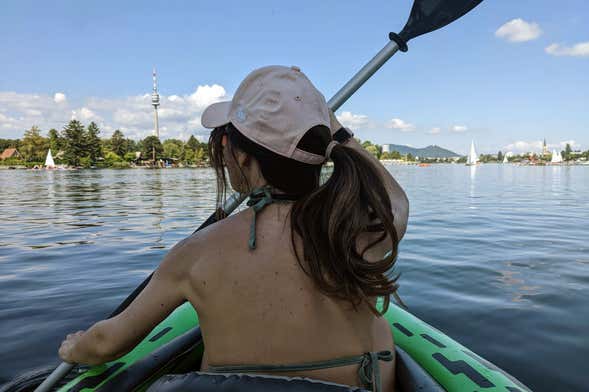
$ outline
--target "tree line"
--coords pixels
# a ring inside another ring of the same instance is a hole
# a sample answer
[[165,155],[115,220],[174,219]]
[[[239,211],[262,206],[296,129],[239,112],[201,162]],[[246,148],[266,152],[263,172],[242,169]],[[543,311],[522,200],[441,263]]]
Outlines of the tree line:
[[[41,135],[41,130],[35,125],[25,132],[22,139],[0,139],[0,152],[7,148],[16,148],[23,157],[0,161],[0,164],[23,164],[30,166],[43,164],[48,150],[51,149],[55,162],[80,167],[127,167],[134,164],[147,164],[164,159],[187,165],[205,165],[208,161],[208,147],[206,143],[201,143],[193,135],[185,142],[178,139],[168,139],[162,142],[155,136],[150,136],[138,141],[127,137],[118,129],[108,138],[101,138],[99,126],[92,121],[87,127],[77,120],[72,120],[60,131],[51,128],[45,137]],[[382,146],[368,141],[358,140],[366,150],[379,159],[396,159],[416,162],[417,158],[409,154],[403,155],[397,151],[383,152]],[[575,152],[568,143],[561,153],[564,161],[582,158],[589,160],[589,150],[582,152]],[[550,155],[528,153],[507,157],[510,162],[528,160],[550,161]],[[488,154],[480,154],[479,158],[482,163],[503,162],[504,153],[500,150],[496,155]],[[420,157],[419,162],[445,162],[456,161],[452,158],[434,159]],[[465,162],[467,157],[461,157],[457,162]]]
[[0,153],[7,148],[16,148],[22,157],[10,159],[3,164],[17,164],[21,163],[30,166],[43,163],[50,148],[56,164],[64,164],[77,167],[124,167],[140,163],[148,163],[154,159],[158,161],[164,159],[179,163],[191,165],[201,165],[208,161],[207,143],[201,143],[193,135],[185,142],[178,139],[168,139],[162,142],[155,136],[150,136],[138,141],[127,137],[118,129],[108,138],[100,138],[101,131],[95,121],[85,126],[79,120],[72,120],[60,131],[51,128],[45,137],[39,127],[35,126],[25,132],[22,139],[0,139]]
[[[552,155],[550,151],[546,154],[529,152],[521,154],[508,155],[507,160],[511,162],[534,161],[547,162],[551,161]],[[583,152],[581,151],[574,151],[569,143],[566,143],[564,150],[559,151],[564,162],[567,162],[582,158],[589,160],[589,150]],[[505,156],[500,150],[496,156],[488,154],[481,154],[479,158],[481,162],[486,163],[488,162],[503,161]]]

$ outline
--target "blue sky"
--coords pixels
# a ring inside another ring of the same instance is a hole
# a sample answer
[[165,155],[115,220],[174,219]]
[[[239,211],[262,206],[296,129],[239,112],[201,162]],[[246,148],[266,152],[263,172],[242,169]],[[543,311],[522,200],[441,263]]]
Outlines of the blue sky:
[[[1,55],[0,60],[0,137],[18,137],[34,123],[46,131],[51,127],[60,128],[74,116],[84,122],[98,121],[106,137],[117,127],[136,139],[152,133],[152,114],[147,95],[151,92],[151,67],[157,67],[162,99],[160,124],[164,137],[187,138],[191,133],[205,138],[207,132],[200,127],[200,114],[208,103],[230,97],[247,73],[257,67],[270,64],[299,65],[329,100],[332,94],[386,43],[388,32],[402,29],[411,6],[412,1],[223,1],[100,2],[4,0],[0,14]],[[436,144],[464,153],[473,138],[480,152],[537,150],[543,137],[554,148],[567,141],[584,150],[589,148],[589,2],[582,0],[559,2],[541,0],[485,1],[469,14],[445,28],[410,41],[408,53],[398,53],[338,112],[340,118],[355,130],[358,137],[376,142],[421,146]]]

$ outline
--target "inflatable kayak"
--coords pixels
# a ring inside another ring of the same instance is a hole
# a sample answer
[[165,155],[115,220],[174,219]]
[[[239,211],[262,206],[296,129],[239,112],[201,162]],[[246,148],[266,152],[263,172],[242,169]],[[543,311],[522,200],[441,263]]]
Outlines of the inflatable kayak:
[[[187,390],[202,391],[247,391],[262,390],[285,391],[364,391],[359,388],[315,381],[309,379],[238,374],[215,374],[196,372],[199,368],[204,347],[195,310],[188,302],[178,308],[154,329],[144,340],[125,356],[104,365],[79,368],[55,390],[63,392],[118,391],[183,391]],[[444,334],[396,305],[391,305],[385,316],[392,328],[397,348],[396,377],[399,391],[487,391],[521,392],[530,390],[513,377]],[[24,375],[1,388],[1,392],[32,391],[42,380],[43,375],[38,372],[33,375]]]

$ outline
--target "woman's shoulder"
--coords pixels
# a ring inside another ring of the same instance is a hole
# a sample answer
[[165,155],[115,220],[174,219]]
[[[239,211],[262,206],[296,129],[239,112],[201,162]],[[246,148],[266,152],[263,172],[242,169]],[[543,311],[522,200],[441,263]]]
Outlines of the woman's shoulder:
[[225,243],[232,238],[230,236],[246,232],[243,230],[249,230],[249,225],[251,222],[251,213],[250,209],[247,209],[231,215],[220,220],[209,226],[194,233],[185,240],[191,245],[189,246],[196,246],[202,249],[214,248],[217,247],[219,242]]
[[228,249],[228,243],[233,249],[236,239],[242,237],[247,239],[247,233],[251,219],[251,211],[245,210],[229,216],[207,227],[196,232],[177,243],[170,251],[167,256],[191,265],[197,264],[203,266],[213,262],[217,255]]

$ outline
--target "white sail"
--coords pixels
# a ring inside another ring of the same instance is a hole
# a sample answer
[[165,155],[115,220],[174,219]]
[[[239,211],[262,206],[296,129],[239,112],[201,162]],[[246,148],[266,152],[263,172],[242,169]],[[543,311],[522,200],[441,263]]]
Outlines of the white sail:
[[49,168],[54,168],[55,166],[55,165],[51,152],[50,148],[49,151],[48,151],[45,163],[45,166]]
[[467,160],[466,164],[469,165],[474,165],[478,163],[479,161],[478,156],[475,149],[474,142],[473,140],[471,143],[470,151]]
[[502,163],[508,163],[508,160],[507,155],[508,154],[504,155],[504,158]]
[[562,163],[562,158],[561,153],[556,151],[557,150],[553,150],[551,159],[551,163]]

